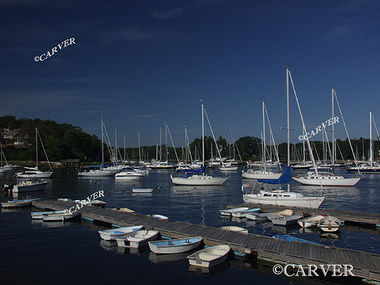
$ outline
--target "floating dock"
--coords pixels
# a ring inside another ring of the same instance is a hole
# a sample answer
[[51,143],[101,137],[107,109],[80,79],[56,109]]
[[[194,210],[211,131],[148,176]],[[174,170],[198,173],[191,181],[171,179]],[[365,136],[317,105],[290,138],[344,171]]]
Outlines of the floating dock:
[[[105,208],[100,208],[92,206],[84,206],[80,211],[82,219],[97,222],[107,223],[116,226],[144,225],[148,229],[152,229],[160,231],[161,235],[167,236],[173,238],[181,238],[191,236],[202,236],[205,244],[209,245],[224,244],[229,245],[234,251],[253,256],[260,260],[272,263],[293,264],[307,265],[310,264],[349,264],[353,266],[352,274],[368,282],[380,282],[380,255],[372,253],[308,243],[292,242],[288,242],[271,237],[263,236],[255,234],[246,234],[235,232],[226,231],[219,228],[193,224],[178,221],[164,220],[159,220],[142,214],[122,212]],[[58,210],[68,209],[76,203],[53,200],[39,200],[32,202],[34,206],[41,209]]]
[[320,208],[316,209],[296,207],[292,207],[269,205],[259,204],[245,203],[241,203],[243,204],[231,205],[226,206],[229,208],[247,207],[252,208],[259,208],[265,212],[274,212],[289,209],[294,210],[292,212],[307,215],[330,215],[342,220],[346,223],[347,222],[370,225],[380,227],[380,214],[374,213],[357,212],[347,211],[335,209],[328,209]]

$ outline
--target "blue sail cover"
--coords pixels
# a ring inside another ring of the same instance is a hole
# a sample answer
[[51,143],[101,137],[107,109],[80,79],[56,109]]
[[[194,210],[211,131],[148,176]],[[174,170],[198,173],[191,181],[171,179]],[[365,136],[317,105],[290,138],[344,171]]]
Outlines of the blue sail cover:
[[204,167],[199,168],[201,169],[192,169],[184,170],[185,174],[186,177],[190,176],[191,173],[203,173],[205,169],[204,168]]
[[289,184],[290,182],[290,173],[291,167],[289,166],[287,166],[284,171],[282,175],[281,175],[279,179],[259,179],[256,181],[269,184]]

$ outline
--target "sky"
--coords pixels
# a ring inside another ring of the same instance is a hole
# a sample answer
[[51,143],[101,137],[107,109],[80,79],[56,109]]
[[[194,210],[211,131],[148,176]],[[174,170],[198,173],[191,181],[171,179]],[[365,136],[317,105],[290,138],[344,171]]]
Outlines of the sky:
[[[260,136],[262,129],[261,97],[265,101],[276,141],[286,142],[286,88],[285,67],[290,67],[308,131],[316,127],[331,117],[331,89],[335,88],[351,138],[369,137],[369,111],[373,112],[375,120],[380,119],[379,103],[380,65],[380,28],[380,1],[278,0],[257,1],[245,0],[118,1],[70,0],[63,1],[23,0],[0,0],[0,115],[13,115],[19,118],[40,118],[73,124],[92,134],[100,135],[100,120],[103,116],[110,137],[114,137],[114,129],[117,129],[119,145],[123,144],[124,135],[128,146],[137,146],[137,132],[141,133],[141,145],[154,145],[159,143],[159,130],[167,122],[176,145],[184,145],[184,125],[188,128],[190,140],[201,135],[201,98],[204,103],[215,134],[230,139],[230,128],[235,139],[244,136]],[[291,125],[293,142],[302,132],[301,125],[293,94],[291,94]],[[51,51],[55,46],[58,50],[49,58],[36,62],[34,58]],[[346,136],[342,123],[336,125],[336,135],[343,140]],[[75,38],[75,43],[64,47],[60,44],[68,38]],[[314,136],[315,140],[322,140],[321,136]]]

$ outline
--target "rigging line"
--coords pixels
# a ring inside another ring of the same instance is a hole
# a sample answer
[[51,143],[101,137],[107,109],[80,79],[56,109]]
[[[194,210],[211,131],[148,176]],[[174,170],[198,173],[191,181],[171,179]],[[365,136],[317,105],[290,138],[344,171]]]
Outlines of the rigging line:
[[343,122],[347,137],[349,141],[349,144],[351,149],[355,164],[358,170],[358,174],[361,174],[357,163],[357,159],[353,150],[353,149],[351,141],[346,125],[342,111],[340,106],[340,102],[339,101],[336,93],[334,89],[334,94],[340,113],[341,117]]
[[276,156],[278,164],[279,164],[281,170],[281,166],[279,157],[278,150],[274,137],[272,130],[270,121],[266,105],[264,103],[264,107],[266,116],[270,131],[270,133],[274,146]]
[[166,120],[165,122],[168,132],[169,136],[171,140],[172,144],[175,154],[176,158],[179,164],[179,159],[177,153],[173,140],[170,130],[167,123],[166,124]]
[[43,143],[39,132],[37,128],[36,130],[41,143],[43,150],[49,166],[50,170],[53,171],[53,170],[52,168],[46,152],[45,148]]
[[322,125],[325,135],[327,147],[330,158],[332,159],[332,152],[330,146],[329,140],[325,126]]
[[377,134],[378,141],[380,138],[380,137],[378,129],[376,125],[375,118],[374,120],[374,116],[372,113],[372,120],[376,130]]
[[336,145],[338,149],[342,159],[344,163],[345,164],[346,164],[345,160],[343,156],[343,154],[339,145],[337,141],[336,140]]
[[242,161],[242,157],[241,157],[239,149],[234,138],[232,134],[232,132],[230,128],[231,136],[232,140],[235,141],[235,144],[234,145],[236,146],[236,150],[237,150],[239,157],[241,163]]
[[[216,148],[219,156],[221,162],[222,160],[219,148],[217,144],[213,130],[211,126],[211,124],[207,113],[205,107],[204,108],[204,112],[206,116],[210,130],[212,134]],[[224,169],[224,171],[227,176],[227,173]]]
[[[307,133],[307,132],[302,112],[296,91],[291,73],[289,69],[288,68],[289,77],[291,81],[292,85],[292,87],[295,97],[299,113],[302,123],[303,130],[306,135]],[[316,174],[320,183],[321,189],[323,190],[324,188],[322,184],[322,182],[319,176],[313,153],[311,147],[309,139],[307,135],[306,136],[306,140],[309,152],[315,171]]]
[[112,148],[111,147],[110,139],[108,135],[108,134],[104,120],[103,121],[103,129],[105,133],[105,137],[107,141],[106,143],[108,151],[111,157],[115,157],[115,155]]

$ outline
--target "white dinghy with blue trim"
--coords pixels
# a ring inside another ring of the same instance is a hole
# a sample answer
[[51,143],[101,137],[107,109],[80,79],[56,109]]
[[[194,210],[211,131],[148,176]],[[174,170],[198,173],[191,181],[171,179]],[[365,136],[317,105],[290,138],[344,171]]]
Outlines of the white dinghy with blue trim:
[[203,239],[202,237],[198,236],[194,237],[191,237],[182,239],[164,240],[156,241],[152,241],[148,242],[150,250],[155,253],[158,254],[170,254],[187,252],[196,248],[202,243]]
[[208,268],[217,265],[226,261],[229,255],[231,248],[227,245],[217,245],[215,246],[206,248],[196,252],[188,256],[187,259],[189,260],[189,264],[195,266],[202,267],[206,267]]
[[105,240],[115,240],[118,238],[120,238],[129,234],[132,232],[140,230],[144,228],[143,224],[138,226],[122,227],[113,229],[103,230],[97,232],[99,233],[101,238]]

